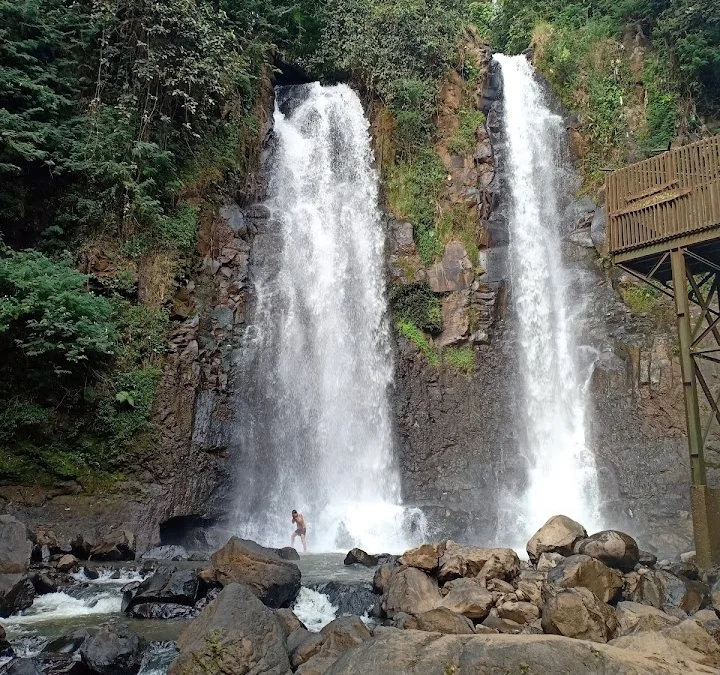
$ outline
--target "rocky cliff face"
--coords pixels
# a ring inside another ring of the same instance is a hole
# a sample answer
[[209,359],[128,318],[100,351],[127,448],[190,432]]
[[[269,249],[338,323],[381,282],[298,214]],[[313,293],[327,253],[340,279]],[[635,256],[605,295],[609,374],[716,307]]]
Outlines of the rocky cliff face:
[[[464,289],[475,297],[492,298],[483,340],[478,344],[467,331],[461,339],[475,346],[478,366],[470,378],[429,364],[410,343],[400,338],[396,361],[396,406],[399,454],[407,503],[420,506],[427,512],[433,532],[480,541],[493,540],[499,521],[513,516],[507,505],[522,491],[526,470],[523,458],[519,456],[516,418],[521,395],[512,300],[506,301],[507,275],[507,227],[505,218],[507,189],[502,132],[501,84],[486,61],[491,74],[485,88],[486,129],[479,133],[474,155],[493,166],[489,183],[478,172],[478,212],[484,229],[488,232],[487,270]],[[604,516],[608,527],[620,527],[638,536],[645,546],[652,540],[663,554],[692,549],[692,530],[689,509],[689,469],[681,386],[671,313],[667,305],[653,315],[633,315],[622,301],[617,289],[629,280],[602,267],[604,214],[588,199],[569,203],[566,216],[570,228],[564,252],[565,262],[578,270],[578,303],[587,305],[579,342],[595,352],[595,365],[589,385],[588,440],[596,455],[600,477]],[[402,236],[390,236],[390,277]],[[448,181],[456,179],[450,162]],[[443,307],[448,304],[453,292],[444,296]]]

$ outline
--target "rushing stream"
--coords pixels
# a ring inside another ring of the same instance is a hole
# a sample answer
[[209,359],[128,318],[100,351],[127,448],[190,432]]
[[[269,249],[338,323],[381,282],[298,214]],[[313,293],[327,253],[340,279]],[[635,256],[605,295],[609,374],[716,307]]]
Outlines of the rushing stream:
[[[592,528],[598,525],[598,489],[595,459],[586,442],[586,374],[575,336],[575,320],[581,303],[562,257],[562,195],[567,193],[567,160],[563,151],[566,139],[562,118],[549,109],[531,66],[525,57],[495,55],[502,71],[505,138],[507,143],[507,173],[511,190],[510,245],[512,296],[519,329],[519,358],[524,381],[523,415],[519,423],[524,444],[521,450],[528,463],[528,480],[523,496],[514,495],[514,503],[507,508],[520,516],[511,526],[522,543],[550,516],[563,513]],[[514,537],[511,529],[505,536]]]
[[393,374],[383,272],[383,233],[378,206],[378,179],[374,168],[367,121],[357,94],[346,85],[329,87],[315,84],[278,88],[274,122],[274,140],[266,166],[269,179],[270,230],[255,243],[263,260],[254,267],[255,305],[246,347],[245,385],[253,397],[240,402],[242,420],[237,441],[241,449],[236,526],[241,535],[267,545],[280,546],[289,544],[291,508],[303,513],[308,523],[308,542],[312,551],[340,550],[356,545],[372,551],[399,550],[409,544],[409,530],[422,528],[422,514],[401,508],[399,474],[394,462],[388,393]]

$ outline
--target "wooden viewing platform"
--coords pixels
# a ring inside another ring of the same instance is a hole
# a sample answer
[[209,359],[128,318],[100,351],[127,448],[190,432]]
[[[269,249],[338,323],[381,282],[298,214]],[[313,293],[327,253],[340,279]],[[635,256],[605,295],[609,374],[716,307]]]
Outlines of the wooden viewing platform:
[[[673,298],[675,302],[692,481],[691,500],[698,563],[704,568],[720,562],[720,490],[707,487],[704,449],[711,426],[720,423],[720,391],[714,393],[710,385],[714,381],[708,369],[720,361],[720,136],[714,136],[631,165],[609,174],[606,183],[608,249],[614,264]],[[703,394],[709,413],[703,421],[700,414],[699,389]],[[700,308],[691,312],[691,303]]]

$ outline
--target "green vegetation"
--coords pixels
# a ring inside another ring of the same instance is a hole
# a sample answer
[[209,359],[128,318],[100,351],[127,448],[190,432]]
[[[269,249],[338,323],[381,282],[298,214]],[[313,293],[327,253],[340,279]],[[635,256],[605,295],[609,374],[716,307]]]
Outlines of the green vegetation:
[[440,333],[443,327],[442,310],[440,300],[432,291],[428,283],[417,283],[403,286],[396,286],[390,289],[389,300],[395,317],[422,330],[432,333]]
[[436,366],[440,366],[440,359],[437,350],[432,346],[423,332],[413,324],[407,321],[401,320],[396,321],[396,328],[399,334],[414,343],[430,364]]
[[442,216],[437,225],[438,237],[444,244],[454,238],[460,240],[463,244],[470,260],[476,266],[479,253],[476,234],[477,224],[477,216],[473,209],[464,204],[456,204],[449,208]]
[[656,306],[660,293],[659,291],[646,284],[625,287],[621,289],[621,294],[625,303],[633,313],[639,314],[652,312]]
[[476,132],[485,122],[485,116],[481,111],[473,109],[469,110],[464,108],[459,111],[460,125],[455,135],[448,145],[448,149],[452,154],[461,155],[467,154],[475,148],[476,142]]
[[584,145],[581,149],[586,190],[595,190],[602,182],[601,168],[618,166],[665,148],[680,133],[699,131],[701,127],[700,115],[717,116],[720,112],[720,6],[696,3],[692,0],[601,0],[590,5],[556,0],[501,0],[495,11],[483,9],[476,20],[491,37],[497,48],[508,53],[518,53],[533,45],[535,62],[568,108],[581,113],[579,129]]
[[474,349],[470,346],[463,346],[459,347],[451,347],[445,348],[442,352],[442,361],[450,366],[458,372],[468,376],[472,375],[476,367],[476,358]]

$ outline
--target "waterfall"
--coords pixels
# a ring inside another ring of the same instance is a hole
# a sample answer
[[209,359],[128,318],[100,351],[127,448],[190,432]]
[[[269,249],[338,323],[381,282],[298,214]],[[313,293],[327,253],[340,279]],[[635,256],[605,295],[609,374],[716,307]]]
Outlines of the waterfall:
[[289,544],[292,508],[303,513],[308,524],[308,545],[311,550],[336,550],[358,545],[371,551],[402,550],[412,530],[422,526],[422,513],[401,508],[399,471],[394,463],[389,389],[393,378],[392,355],[385,296],[384,235],[378,204],[378,178],[374,169],[368,124],[358,96],[346,85],[328,87],[314,84],[278,88],[274,122],[274,142],[265,165],[269,181],[267,205],[271,215],[267,233],[256,242],[261,260],[253,266],[255,305],[246,348],[243,386],[250,392],[243,403],[238,438],[241,451],[238,481],[237,532],[260,542],[282,547]]
[[524,56],[495,55],[503,77],[504,128],[507,147],[507,174],[510,187],[510,252],[512,297],[517,318],[521,375],[524,386],[523,413],[519,425],[524,444],[521,451],[528,464],[527,484],[520,501],[515,494],[513,509],[518,519],[510,527],[526,538],[552,515],[566,514],[590,529],[598,526],[599,497],[595,461],[586,439],[586,383],[588,376],[581,366],[581,354],[576,343],[575,317],[582,312],[582,301],[562,258],[562,196],[567,193],[567,175],[564,162],[566,139],[562,118],[550,112],[530,64]]

